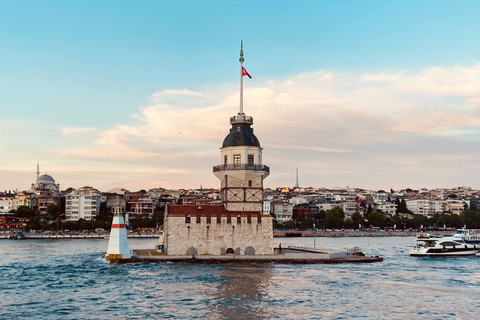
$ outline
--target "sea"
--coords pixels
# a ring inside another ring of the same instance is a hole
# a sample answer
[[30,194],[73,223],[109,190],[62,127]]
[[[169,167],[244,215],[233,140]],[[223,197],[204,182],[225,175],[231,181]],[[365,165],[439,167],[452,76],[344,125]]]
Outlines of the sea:
[[[107,250],[108,240],[95,239],[85,240],[0,240],[0,319],[358,319],[480,319],[480,258],[421,258],[408,256],[408,247],[415,244],[415,237],[352,237],[334,238],[318,237],[314,238],[274,238],[274,244],[306,246],[338,250],[360,247],[365,254],[384,257],[384,262],[361,264],[234,264],[145,263],[109,264],[101,257]],[[129,239],[130,249],[154,248],[156,239]]]

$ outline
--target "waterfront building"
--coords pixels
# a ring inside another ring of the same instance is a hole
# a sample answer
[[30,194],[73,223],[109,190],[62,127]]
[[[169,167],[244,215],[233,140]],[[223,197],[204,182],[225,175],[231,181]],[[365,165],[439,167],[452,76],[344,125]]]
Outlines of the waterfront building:
[[303,196],[296,196],[289,199],[290,204],[291,203],[295,206],[300,205],[298,204],[303,204],[308,203],[307,199]]
[[298,220],[316,220],[318,217],[319,211],[319,207],[313,204],[309,203],[303,203],[297,205],[293,207],[293,214],[292,218]]
[[156,199],[146,194],[137,195],[137,194],[133,195],[133,193],[127,203],[127,213],[130,215],[146,215],[151,216],[155,212],[156,206]]
[[277,222],[281,223],[292,220],[293,218],[293,209],[294,205],[292,203],[284,201],[278,200],[274,200],[276,201],[272,201],[272,211],[274,215]]
[[393,216],[394,215],[396,214],[397,209],[397,205],[394,203],[384,202],[386,203],[382,203],[375,206],[376,209],[380,210],[385,213]]
[[82,219],[89,220],[93,219],[98,214],[100,209],[101,193],[96,189],[92,187],[86,186],[73,191],[66,195],[66,221],[77,221],[82,218]]
[[444,211],[449,213],[454,214],[460,215],[465,209],[465,205],[468,209],[469,205],[468,200],[447,200],[444,205]]
[[445,201],[442,199],[431,199],[430,202],[430,215],[441,214],[443,213],[444,209],[444,205]]
[[354,202],[355,203],[347,202],[343,202],[345,203],[341,203],[340,206],[344,212],[345,213],[345,217],[348,218],[352,216],[355,212],[359,211],[358,205]]
[[220,195],[222,203],[217,205],[167,205],[164,224],[165,234],[165,250],[167,255],[218,255],[229,254],[242,255],[273,254],[273,217],[263,213],[263,181],[269,174],[269,168],[262,164],[262,149],[258,140],[253,131],[253,118],[245,114],[243,110],[243,76],[248,74],[243,66],[243,47],[240,52],[240,109],[237,115],[230,118],[231,128],[220,149],[220,165],[213,166],[213,172],[221,183]]
[[410,199],[406,200],[406,205],[408,210],[409,210],[415,214],[428,215],[430,212],[430,200],[425,198],[413,198],[415,199]]
[[35,210],[36,199],[36,193],[34,192],[30,192],[24,191],[22,192],[18,192],[12,200],[12,209],[15,210],[19,208],[17,207],[24,206],[25,206],[34,210]]
[[13,199],[5,197],[0,197],[0,213],[7,213],[11,210],[13,209]]
[[42,216],[46,215],[48,206],[56,204],[60,209],[61,205],[61,197],[60,193],[52,190],[46,189],[38,189],[34,191],[36,196],[32,198],[34,202],[33,203],[33,208],[35,212]]

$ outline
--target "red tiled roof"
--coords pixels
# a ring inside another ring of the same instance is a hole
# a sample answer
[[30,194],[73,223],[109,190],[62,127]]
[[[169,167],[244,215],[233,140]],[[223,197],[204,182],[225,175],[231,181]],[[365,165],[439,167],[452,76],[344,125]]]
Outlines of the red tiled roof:
[[227,211],[223,205],[169,205],[167,211],[168,209],[168,216],[181,217],[186,217],[189,215],[192,217],[199,215],[202,216],[235,216],[235,217],[239,215],[243,217],[252,216],[260,216],[262,212],[256,211]]

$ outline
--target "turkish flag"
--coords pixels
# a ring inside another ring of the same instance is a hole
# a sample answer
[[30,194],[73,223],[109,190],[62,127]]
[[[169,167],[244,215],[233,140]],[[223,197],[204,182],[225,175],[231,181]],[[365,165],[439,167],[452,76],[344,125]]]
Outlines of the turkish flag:
[[252,78],[250,75],[242,65],[242,76],[246,76],[245,75],[249,77],[251,80]]

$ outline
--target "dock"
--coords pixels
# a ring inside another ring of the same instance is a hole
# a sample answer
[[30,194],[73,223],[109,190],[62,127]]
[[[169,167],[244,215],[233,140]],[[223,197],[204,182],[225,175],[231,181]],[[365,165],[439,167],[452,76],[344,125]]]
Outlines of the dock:
[[325,250],[317,249],[319,251],[312,251],[316,249],[303,248],[308,250],[298,249],[301,247],[290,247],[283,249],[275,248],[275,252],[279,254],[267,255],[218,255],[214,256],[210,255],[176,256],[165,255],[161,253],[157,253],[155,249],[138,249],[133,251],[134,254],[130,262],[143,262],[147,263],[162,262],[191,263],[211,264],[234,263],[269,263],[292,264],[316,264],[349,263],[370,263],[383,261],[383,258],[377,256],[373,257],[366,256],[358,252],[352,253],[332,251],[325,252]]

